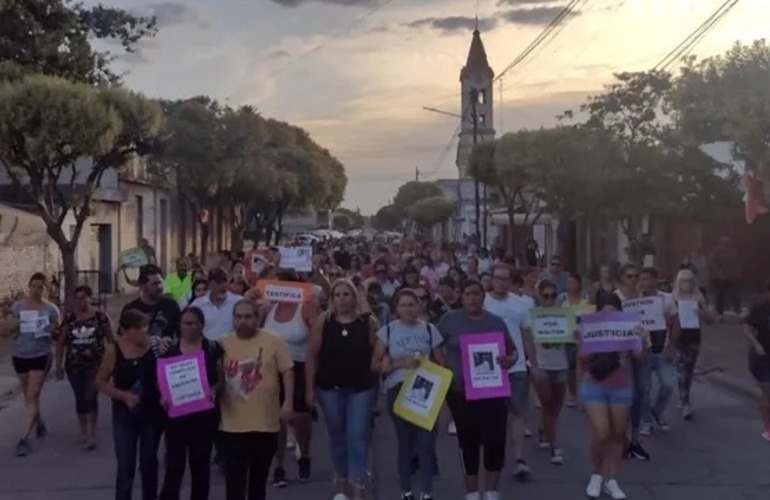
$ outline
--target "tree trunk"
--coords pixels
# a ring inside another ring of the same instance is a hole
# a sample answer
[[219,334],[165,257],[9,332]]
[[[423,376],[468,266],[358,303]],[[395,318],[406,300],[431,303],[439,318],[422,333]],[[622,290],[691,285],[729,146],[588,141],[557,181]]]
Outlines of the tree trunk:
[[516,256],[515,247],[515,216],[514,207],[509,205],[507,208],[508,223],[507,246],[507,251],[511,252],[512,255]]
[[209,226],[208,222],[205,223],[199,222],[201,231],[201,256],[200,254],[201,263],[205,265],[206,263],[208,251],[209,230]]
[[63,272],[63,286],[60,290],[60,295],[63,289],[63,296],[59,297],[64,310],[71,310],[71,307],[75,289],[78,285],[77,280],[77,267],[75,257],[75,245],[69,244],[64,245],[58,245],[61,253]]

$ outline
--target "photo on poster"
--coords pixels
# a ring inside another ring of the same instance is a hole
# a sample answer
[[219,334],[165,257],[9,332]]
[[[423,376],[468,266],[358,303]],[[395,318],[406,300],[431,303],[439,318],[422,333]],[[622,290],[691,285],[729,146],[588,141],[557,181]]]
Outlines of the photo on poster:
[[416,376],[410,392],[410,397],[416,400],[419,400],[427,402],[434,387],[435,383],[419,373]]
[[474,372],[478,374],[491,373],[494,371],[494,357],[491,351],[481,351],[473,353],[473,360]]
[[441,382],[437,374],[425,369],[420,368],[416,370],[414,377],[410,380],[410,384],[405,392],[403,400],[403,405],[410,411],[423,416],[428,415],[435,404],[437,389]]
[[497,387],[501,385],[503,372],[497,363],[497,359],[500,355],[500,349],[499,344],[489,343],[469,345],[468,354],[470,365],[470,379],[471,385],[475,388],[482,388]]

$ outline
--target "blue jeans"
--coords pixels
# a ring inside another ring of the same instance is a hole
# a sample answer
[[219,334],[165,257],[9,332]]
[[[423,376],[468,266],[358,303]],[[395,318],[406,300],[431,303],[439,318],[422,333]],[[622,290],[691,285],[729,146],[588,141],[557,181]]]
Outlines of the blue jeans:
[[[673,391],[676,378],[676,374],[673,364],[666,360],[664,352],[658,353],[649,352],[642,368],[643,372],[642,376],[647,380],[646,390],[642,395],[642,422],[647,423],[653,423],[653,417],[662,415],[666,408]],[[653,378],[657,379],[657,392],[654,402],[652,396],[652,385]]]
[[411,469],[413,453],[417,455],[419,468],[420,492],[424,495],[433,493],[433,459],[435,452],[438,425],[434,425],[433,431],[428,431],[404,420],[393,412],[394,404],[402,385],[399,384],[387,390],[387,399],[388,411],[393,421],[397,440],[397,466],[399,477],[400,487],[403,493],[411,491]]
[[156,500],[158,493],[158,461],[157,454],[163,428],[163,419],[156,415],[130,411],[126,408],[120,407],[113,407],[113,436],[117,465],[117,473],[115,493],[115,500],[131,500],[136,469],[137,451],[139,456],[139,466],[142,477],[142,500]]
[[317,390],[317,396],[319,405],[324,416],[330,440],[331,456],[336,479],[346,479],[356,486],[363,486],[367,480],[368,464],[369,436],[371,430],[376,394],[375,389],[356,392],[343,389],[337,390]]
[[630,414],[630,421],[632,432],[639,431],[642,418],[642,411],[644,403],[645,395],[649,393],[650,377],[650,372],[645,369],[645,363],[632,359],[633,396]]

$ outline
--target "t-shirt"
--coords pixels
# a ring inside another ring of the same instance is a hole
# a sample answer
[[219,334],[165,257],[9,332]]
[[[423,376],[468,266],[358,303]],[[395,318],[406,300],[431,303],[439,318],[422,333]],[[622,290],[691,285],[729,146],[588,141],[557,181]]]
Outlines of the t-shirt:
[[464,390],[464,380],[461,360],[460,337],[464,335],[472,335],[498,332],[502,333],[507,351],[515,348],[511,335],[505,322],[498,316],[485,310],[478,316],[471,316],[463,309],[446,312],[438,323],[437,327],[444,340],[446,365],[453,372],[452,388],[456,390]]
[[51,354],[51,336],[50,332],[46,332],[43,325],[34,331],[21,323],[30,323],[25,320],[27,316],[31,315],[41,318],[45,318],[46,325],[56,323],[60,317],[60,312],[57,306],[48,301],[44,301],[41,309],[36,311],[27,307],[28,305],[25,300],[19,300],[12,304],[10,311],[15,321],[19,322],[20,326],[20,330],[14,344],[12,356],[17,358],[30,359],[45,356]]
[[770,356],[770,302],[764,301],[751,307],[747,316],[744,321],[755,330],[758,342]]
[[148,334],[155,337],[175,339],[178,335],[178,328],[180,316],[180,311],[177,302],[168,297],[161,297],[158,302],[150,304],[143,301],[139,298],[132,301],[125,305],[122,311],[131,310],[136,310],[146,315],[148,320]]
[[192,273],[187,273],[184,278],[180,277],[178,273],[169,273],[165,278],[164,282],[163,293],[169,296],[174,300],[178,302],[182,296],[190,292],[192,288]]
[[[416,356],[427,359],[430,355],[433,349],[441,344],[443,340],[436,327],[427,322],[419,321],[414,325],[409,325],[399,320],[395,320],[381,328],[376,334],[378,339],[388,347],[387,351],[390,357],[395,360]],[[399,368],[388,374],[385,380],[386,387],[391,388],[403,382],[407,373],[407,369]]]
[[78,319],[74,313],[67,314],[62,323],[63,342],[66,349],[66,355],[65,364],[68,369],[90,369],[98,367],[105,352],[105,342],[112,341],[112,333],[109,317],[101,311],[95,311],[93,315],[88,318]]
[[485,298],[484,303],[484,308],[491,313],[496,315],[503,319],[509,331],[512,340],[519,355],[516,362],[508,371],[509,373],[524,372],[527,370],[526,359],[522,335],[523,329],[529,328],[529,310],[522,299],[512,293],[508,293],[504,299],[499,299],[488,293]]
[[225,336],[218,341],[223,351],[223,368],[225,380],[225,388],[221,408],[221,420],[220,429],[225,432],[237,433],[252,432],[278,432],[280,428],[280,413],[279,392],[282,374],[294,366],[286,343],[276,335],[262,329],[256,336],[246,339],[240,338],[233,334]]

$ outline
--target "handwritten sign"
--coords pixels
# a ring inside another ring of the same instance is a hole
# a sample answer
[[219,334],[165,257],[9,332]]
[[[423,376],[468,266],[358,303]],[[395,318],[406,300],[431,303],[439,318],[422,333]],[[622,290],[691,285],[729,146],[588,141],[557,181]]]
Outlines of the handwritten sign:
[[603,312],[587,314],[580,317],[579,327],[580,343],[580,351],[585,354],[609,352],[620,352],[632,350],[638,350],[642,348],[642,339],[633,331],[639,324],[638,314],[629,311],[621,312]]
[[49,324],[49,319],[47,315],[42,315],[36,310],[25,310],[20,311],[19,318],[20,323],[19,328],[20,333],[24,333],[33,334],[34,338],[47,338],[51,336],[50,332],[46,328]]
[[119,258],[120,265],[130,268],[138,268],[148,264],[149,262],[147,255],[142,248],[136,247],[121,252]]
[[210,398],[210,389],[205,367],[205,358],[202,350],[192,354],[186,354],[169,358],[162,358],[157,360],[157,372],[159,386],[162,398],[168,405],[168,414],[170,418],[175,418],[190,414],[213,409],[214,405]]
[[677,303],[679,321],[681,329],[699,329],[700,327],[699,306],[697,301],[693,300],[679,300]]
[[535,342],[541,344],[557,344],[574,343],[575,317],[575,311],[570,308],[565,307],[561,308],[535,308],[530,311],[530,322],[533,335]]
[[278,248],[280,256],[280,267],[284,269],[293,269],[299,272],[311,272],[313,267],[312,262],[313,251],[311,246],[302,246],[300,247],[280,247]]
[[510,384],[507,372],[500,367],[497,361],[498,357],[506,354],[503,332],[496,333],[474,334],[467,334],[460,336],[460,348],[464,382],[465,396],[467,400],[472,400],[510,397],[511,393]]
[[408,373],[396,399],[393,408],[394,413],[410,423],[430,431],[434,428],[439,414],[452,380],[452,372],[428,360],[423,360],[418,368]]
[[261,292],[262,298],[275,302],[302,303],[312,297],[312,284],[296,282],[273,280],[261,280],[256,283],[257,290]]
[[663,297],[659,296],[651,296],[647,297],[642,297],[623,301],[623,310],[626,311],[636,312],[643,327],[649,331],[657,331],[666,330],[667,328],[663,310]]

